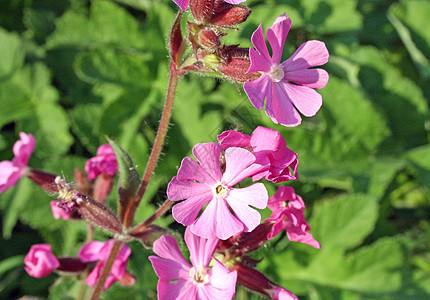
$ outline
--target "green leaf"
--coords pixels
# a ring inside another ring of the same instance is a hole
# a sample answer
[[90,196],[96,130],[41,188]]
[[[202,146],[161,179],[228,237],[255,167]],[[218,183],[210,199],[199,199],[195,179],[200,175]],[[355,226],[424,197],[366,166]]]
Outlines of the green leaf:
[[426,145],[421,147],[415,148],[409,151],[405,154],[407,159],[409,160],[418,177],[418,180],[426,187],[429,192],[430,190],[430,145]]
[[117,157],[118,165],[119,176],[118,191],[120,199],[119,212],[120,219],[124,221],[125,214],[129,213],[128,211],[130,204],[134,199],[140,184],[140,179],[139,175],[131,158],[128,153],[123,150],[116,142],[108,138],[108,142],[113,148]]
[[325,203],[316,209],[310,223],[314,237],[320,242],[323,248],[350,249],[359,245],[363,240],[374,228],[378,213],[378,205],[375,197],[365,195],[355,194],[353,195],[346,195],[338,197]]
[[8,32],[0,27],[0,51],[1,55],[0,60],[0,82],[6,78],[11,76],[15,71],[20,68],[24,61],[24,51],[22,46],[22,42],[20,38],[17,34]]
[[23,264],[24,256],[22,255],[18,255],[20,256],[15,256],[7,258],[0,262],[0,277],[4,273],[19,266]]

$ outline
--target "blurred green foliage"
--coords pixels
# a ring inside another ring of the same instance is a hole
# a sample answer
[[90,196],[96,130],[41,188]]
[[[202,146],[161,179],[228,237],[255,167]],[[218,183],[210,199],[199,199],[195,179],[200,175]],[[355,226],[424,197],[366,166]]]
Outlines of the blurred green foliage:
[[[254,254],[257,259],[264,258],[258,268],[272,279],[305,299],[430,299],[430,158],[429,129],[430,67],[430,2],[421,0],[249,0],[245,2],[253,11],[247,22],[227,37],[227,41],[250,47],[250,35],[261,22],[266,30],[280,14],[286,12],[293,22],[284,53],[285,59],[304,41],[315,39],[325,41],[330,52],[330,61],[325,67],[331,75],[328,86],[321,90],[325,104],[314,118],[306,118],[298,128],[286,128],[273,124],[264,112],[255,110],[240,87],[227,81],[220,81],[189,74],[179,83],[172,123],[162,159],[136,216],[136,221],[143,221],[166,198],[165,189],[184,156],[189,155],[194,143],[214,141],[221,130],[239,128],[249,134],[258,125],[274,128],[282,133],[291,149],[299,154],[300,180],[291,184],[305,201],[313,235],[323,245],[321,250],[288,241],[284,234]],[[143,172],[154,138],[165,96],[168,74],[167,36],[177,8],[171,0],[143,0],[97,1],[71,0],[11,0],[0,2],[0,160],[12,158],[11,148],[21,130],[35,135],[38,144],[30,163],[32,167],[63,175],[71,181],[74,167],[82,167],[108,135],[131,155],[139,173]],[[78,280],[51,275],[43,279],[30,278],[23,270],[23,257],[33,243],[52,243],[54,253],[60,256],[75,256],[85,237],[86,227],[80,223],[52,219],[49,203],[51,197],[23,178],[17,186],[0,195],[1,230],[0,267],[0,299],[11,299],[27,295],[48,297],[48,287],[51,299],[73,299],[78,289]],[[132,242],[133,253],[128,269],[136,276],[137,284],[130,289],[115,285],[106,292],[106,299],[155,299],[156,277],[147,259],[151,252]],[[157,221],[159,225],[180,229],[168,215]],[[236,295],[236,299],[258,299],[240,288]],[[113,193],[109,201],[112,208],[116,207],[117,196]],[[96,237],[105,241],[106,234],[98,231]],[[276,186],[267,186],[272,195]],[[266,210],[261,213],[267,218],[270,212]]]

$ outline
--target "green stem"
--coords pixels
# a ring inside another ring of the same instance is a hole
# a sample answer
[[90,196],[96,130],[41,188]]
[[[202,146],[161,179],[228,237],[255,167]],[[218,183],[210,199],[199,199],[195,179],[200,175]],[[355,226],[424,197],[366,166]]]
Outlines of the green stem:
[[173,201],[170,201],[168,198],[163,204],[162,206],[158,208],[156,212],[150,217],[142,223],[137,226],[131,230],[131,233],[137,233],[143,230],[155,220],[159,217],[163,215],[171,206],[173,203]]
[[90,300],[95,300],[99,299],[100,296],[104,290],[104,286],[107,279],[109,275],[114,262],[117,255],[123,243],[122,241],[115,240],[115,241],[108,258],[104,265],[101,276],[98,280],[91,297]]
[[148,186],[150,180],[154,171],[160,155],[168,129],[172,113],[174,98],[179,77],[181,76],[183,72],[177,69],[173,61],[170,65],[170,77],[164,108],[155,140],[144,174],[141,184],[135,198],[131,203],[130,206],[126,211],[124,219],[124,227],[129,228],[133,221],[135,212]]

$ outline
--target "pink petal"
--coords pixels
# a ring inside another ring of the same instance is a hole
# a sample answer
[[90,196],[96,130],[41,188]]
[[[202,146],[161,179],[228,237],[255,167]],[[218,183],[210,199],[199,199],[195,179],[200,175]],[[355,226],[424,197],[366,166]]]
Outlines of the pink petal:
[[10,161],[1,161],[0,164],[0,193],[5,191],[16,184],[18,180],[22,177],[22,170],[16,166]]
[[99,261],[94,268],[87,277],[85,282],[90,286],[95,286],[99,277],[100,277],[101,270],[104,264],[104,262],[103,261]]
[[289,31],[291,27],[291,22],[290,18],[287,18],[285,13],[278,17],[270,28],[267,32],[267,38],[272,48],[272,63],[279,64],[281,59],[284,45],[286,39]]
[[218,135],[217,139],[222,149],[226,149],[230,147],[249,147],[251,146],[250,142],[251,138],[250,136],[243,133],[232,130],[227,130],[229,131],[225,131],[219,135]]
[[217,237],[224,240],[227,239],[235,234],[240,232],[244,230],[244,225],[231,213],[223,199],[219,199],[217,210],[216,221],[216,233]]
[[171,281],[162,280],[160,279],[158,283],[157,288],[158,300],[185,300],[196,299],[197,293],[197,286],[190,281],[183,280]]
[[168,185],[167,193],[169,200],[173,201],[177,201],[190,198],[190,197],[204,194],[211,190],[209,186],[205,184],[197,182],[186,180],[178,180],[177,176],[174,176]]
[[153,251],[162,258],[173,261],[175,261],[182,265],[184,269],[189,269],[191,266],[185,259],[179,249],[178,245],[176,241],[171,235],[165,235],[160,238],[154,242],[153,247]]
[[286,149],[286,145],[285,141],[278,131],[268,128],[260,126],[254,130],[252,134],[250,143],[254,151],[263,151],[267,150],[272,152],[272,151],[276,153],[276,151],[281,150],[282,146],[285,146]]
[[324,43],[320,41],[313,40],[304,43],[298,48],[292,56],[281,64],[285,72],[288,72],[307,68],[322,65],[328,62],[329,54],[327,49]]
[[194,234],[204,238],[212,238],[215,234],[215,230],[217,207],[219,199],[214,197],[208,204],[198,219],[191,225],[190,224],[190,229]]
[[247,0],[225,0],[225,2],[227,2],[231,4],[239,4],[246,1]]
[[[247,205],[251,205],[259,209],[266,209],[268,202],[268,193],[263,183],[256,183],[252,185],[244,188],[237,188],[231,189],[229,195],[226,199],[233,199],[239,203],[246,203]],[[230,201],[228,200],[228,201],[230,205]]]
[[[197,163],[196,161],[189,157],[185,157],[182,161],[180,167],[178,171],[177,178],[180,180],[194,180],[210,184],[214,184],[216,182],[213,177],[209,173],[204,170],[202,166]],[[218,158],[219,160],[219,155]]]
[[299,298],[291,292],[279,286],[273,290],[273,294],[272,299],[275,300],[299,300]]
[[232,186],[250,175],[251,174],[246,174],[245,169],[251,165],[255,161],[255,157],[252,153],[247,150],[240,148],[232,147],[225,150],[226,169],[223,175],[222,179],[225,184]]
[[189,4],[189,0],[172,0],[182,9],[180,10],[186,11],[188,7]]
[[13,152],[15,156],[14,160],[13,160],[15,165],[22,168],[26,166],[32,153],[33,153],[35,146],[35,139],[33,135],[24,133],[25,132],[20,132],[20,140],[19,140],[14,144],[13,148]]
[[251,64],[248,70],[247,69],[247,73],[260,72],[268,73],[271,69],[272,63],[267,61],[266,57],[263,55],[258,53],[254,48],[250,48],[249,51],[249,56]]
[[208,190],[208,192],[203,194],[193,196],[181,202],[174,205],[172,209],[172,214],[175,220],[185,226],[191,225],[195,220],[202,207],[208,202],[210,203],[213,198],[213,194],[211,190]]
[[149,256],[148,258],[151,262],[156,274],[159,278],[163,280],[167,280],[188,279],[189,276],[190,266],[186,268],[184,265],[176,261],[163,259],[156,256]]
[[286,93],[283,89],[283,87],[278,83],[272,85],[273,87],[273,98],[268,98],[266,105],[266,114],[271,118],[274,123],[279,123],[285,126],[295,127],[301,123],[301,118],[299,114],[292,104]]
[[53,255],[50,244],[34,244],[30,249],[30,250],[24,259],[25,269],[28,274],[33,277],[38,278],[46,277],[47,276],[60,266],[58,259]]
[[58,201],[51,201],[50,204],[54,219],[58,219],[61,218],[65,220],[67,220],[70,218],[71,212],[72,211],[67,211],[61,207],[60,207],[57,205]]
[[99,156],[111,155],[115,155],[115,153],[111,145],[109,144],[103,144],[98,147],[96,155]]
[[246,93],[254,107],[258,110],[261,110],[264,106],[264,101],[267,97],[267,99],[271,99],[272,95],[272,81],[268,74],[262,74],[257,80],[245,82],[243,86]]
[[237,277],[236,271],[230,272],[219,261],[215,260],[215,264],[210,272],[210,283],[203,286],[198,290],[199,300],[201,299],[214,300],[212,299],[220,300],[229,300],[234,297]]
[[[269,240],[273,238],[279,234],[280,233],[281,233],[284,228],[282,220],[276,220],[272,227],[271,232],[268,233],[267,237]],[[270,221],[272,219],[272,215],[268,220],[264,220],[266,221]]]
[[261,23],[257,29],[256,29],[252,35],[251,39],[252,43],[257,50],[261,56],[260,55],[260,59],[264,59],[267,66],[269,66],[269,71],[272,64],[272,61],[267,48],[262,28],[262,27]]
[[190,260],[192,264],[195,269],[200,269],[200,267],[208,267],[216,248],[219,242],[219,238],[212,238],[206,239],[196,235],[187,227],[185,233],[185,237],[184,239],[188,247],[190,254]]
[[[222,175],[220,169],[220,164],[219,157],[220,159],[221,148],[218,144],[214,143],[203,143],[201,144],[196,144],[193,148],[193,153],[196,158],[205,171],[210,175],[214,182],[213,183],[217,182],[221,179]],[[206,183],[212,184],[212,182],[208,182]]]
[[308,117],[314,116],[320,108],[322,104],[322,96],[313,89],[304,86],[300,86],[294,85],[284,81],[279,82],[280,86],[280,90],[282,91],[286,98],[290,100],[299,111],[304,115]]
[[83,262],[91,262],[96,261],[100,259],[100,252],[106,243],[99,241],[93,241],[83,245],[78,254],[78,258]]
[[329,77],[328,73],[325,70],[317,68],[319,69],[301,69],[299,70],[286,72],[284,79],[288,81],[293,82],[299,85],[305,86],[309,88],[315,89],[319,89],[323,88],[327,84]]

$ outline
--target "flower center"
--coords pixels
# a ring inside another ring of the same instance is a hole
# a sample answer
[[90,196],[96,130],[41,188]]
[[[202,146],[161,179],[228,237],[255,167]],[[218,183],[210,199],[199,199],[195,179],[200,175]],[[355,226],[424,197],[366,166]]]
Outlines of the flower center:
[[200,267],[200,271],[198,272],[193,268],[191,268],[190,273],[190,277],[192,277],[194,283],[197,284],[205,284],[209,282],[209,275],[207,272],[206,268],[202,267]]
[[219,198],[225,198],[228,194],[229,190],[228,187],[225,186],[221,184],[218,184],[214,190],[214,195]]
[[284,70],[283,70],[281,65],[274,64],[276,65],[272,65],[271,68],[269,75],[271,77],[272,81],[276,82],[280,82],[284,77]]

